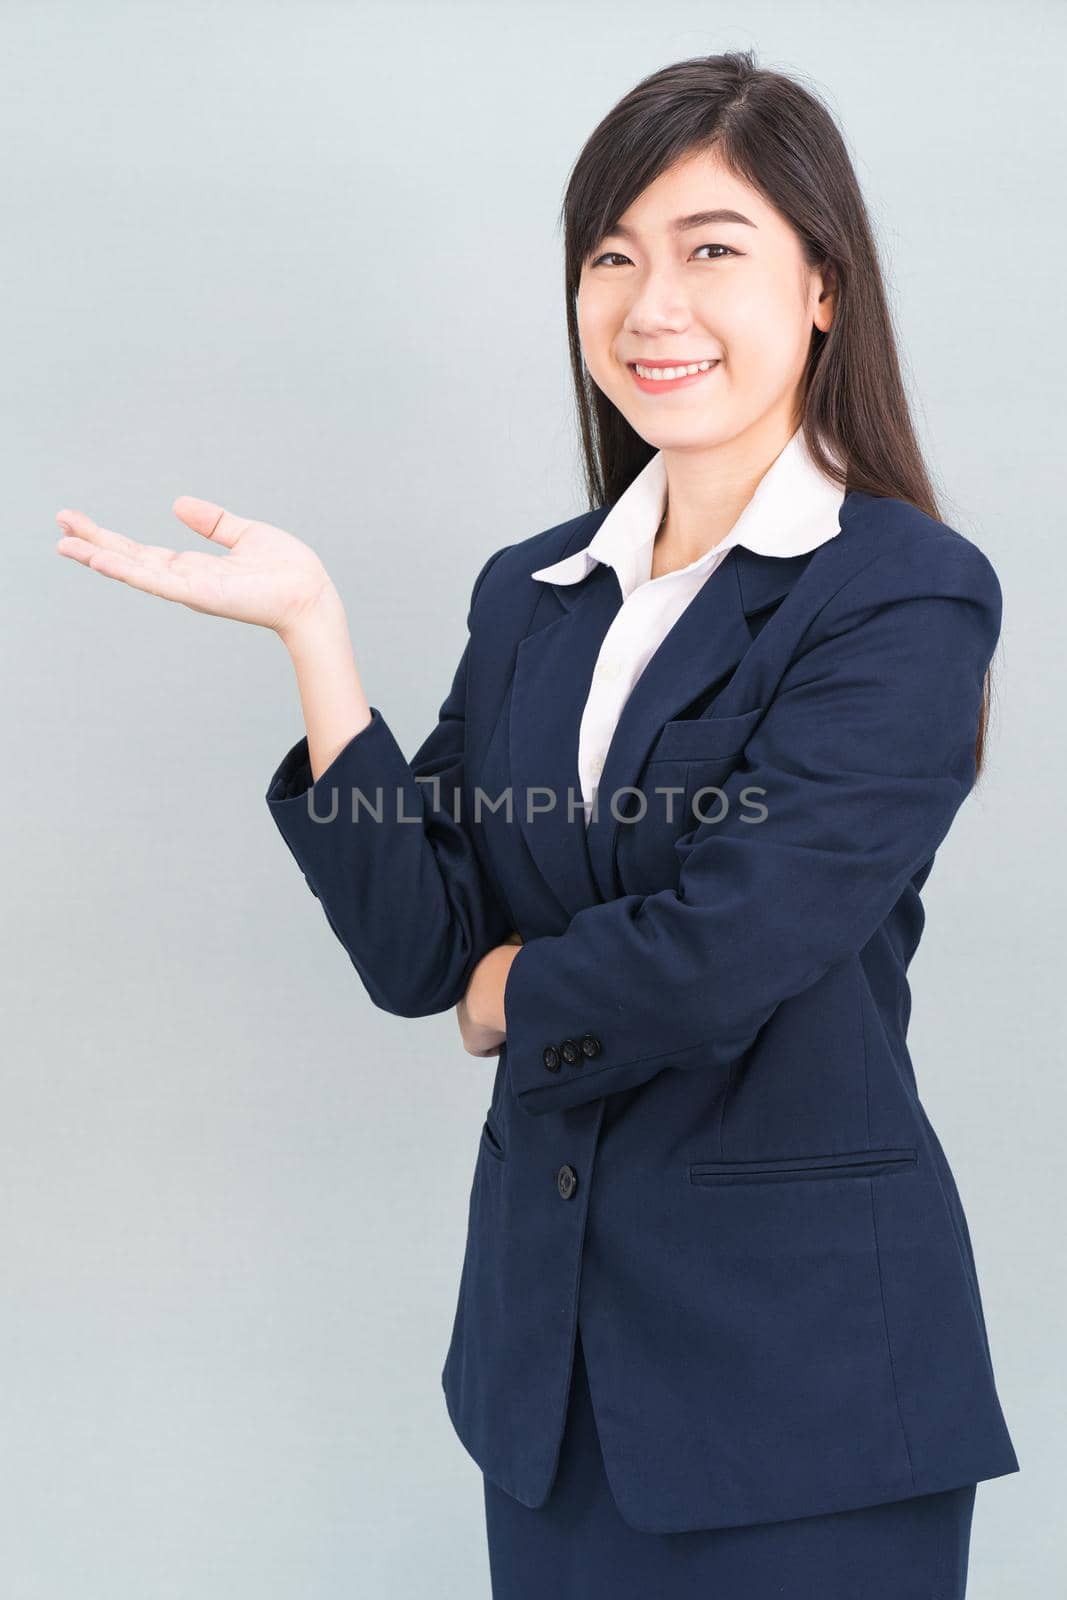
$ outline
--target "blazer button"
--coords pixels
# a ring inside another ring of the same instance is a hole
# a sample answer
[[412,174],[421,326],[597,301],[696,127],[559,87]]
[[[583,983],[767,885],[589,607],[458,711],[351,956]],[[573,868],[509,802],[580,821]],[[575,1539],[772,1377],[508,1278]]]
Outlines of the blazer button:
[[557,1185],[560,1196],[564,1199],[571,1199],[575,1194],[577,1187],[577,1176],[573,1168],[569,1164],[565,1164],[559,1168],[557,1176]]
[[583,1053],[586,1057],[594,1058],[600,1053],[602,1046],[598,1038],[594,1035],[586,1033],[582,1038],[580,1042],[580,1046]]
[[560,1070],[561,1060],[560,1055],[556,1048],[552,1045],[547,1045],[543,1051],[543,1062],[545,1067],[549,1070],[554,1072]]
[[559,1050],[563,1059],[567,1064],[572,1066],[581,1064],[583,1059],[581,1047],[575,1040],[568,1038],[560,1043]]

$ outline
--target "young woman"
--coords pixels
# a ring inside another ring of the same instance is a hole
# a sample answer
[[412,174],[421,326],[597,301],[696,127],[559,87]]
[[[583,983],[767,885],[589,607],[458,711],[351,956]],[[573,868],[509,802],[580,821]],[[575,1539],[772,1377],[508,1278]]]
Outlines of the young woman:
[[565,203],[567,307],[591,509],[490,555],[473,586],[468,642],[435,727],[410,762],[362,691],[340,597],[313,551],[283,531],[183,495],[174,511],[224,557],[144,547],[69,511],[59,552],[138,589],[277,631],[294,661],[306,728],[271,778],[266,798],[279,829],[375,1004],[402,1017],[456,1009],[467,1050],[499,1058],[471,1186],[466,1256],[443,1381],[450,1417],[482,1473],[494,1595],[854,1600],[951,1600],[964,1594],[976,1483],[1019,1470],[998,1399],[967,1224],[944,1152],[922,1106],[907,1046],[908,968],[923,929],[922,884],[980,768],[1002,599],[996,573],[978,547],[941,521],[908,415],[875,247],[855,174],[834,120],[806,88],[736,53],[674,64],[634,87],[593,133],[572,172]]

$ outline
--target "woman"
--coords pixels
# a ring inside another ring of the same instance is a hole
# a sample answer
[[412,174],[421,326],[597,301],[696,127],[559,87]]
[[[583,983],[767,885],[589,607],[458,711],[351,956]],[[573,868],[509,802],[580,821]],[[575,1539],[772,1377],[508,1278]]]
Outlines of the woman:
[[174,508],[188,527],[225,548],[224,559],[145,548],[68,511],[60,552],[138,589],[277,631],[294,661],[306,727],[269,782],[270,812],[375,1004],[402,1017],[456,1009],[468,1051],[500,1055],[474,1172],[459,1302],[442,1382],[457,1434],[482,1470],[494,1596],[634,1596],[929,1600],[963,1596],[976,1483],[1019,1470],[997,1395],[968,1229],[945,1155],[921,1104],[905,1040],[911,998],[905,974],[923,929],[922,884],[980,768],[1002,596],[995,572],[978,547],[941,522],[908,415],[875,248],[855,175],[833,119],[807,89],[737,53],[677,63],[637,85],[593,132],[572,173],[565,203],[568,318],[592,509],[490,555],[474,583],[465,652],[434,729],[409,763],[360,686],[340,598],[314,553],[287,533],[183,495]]

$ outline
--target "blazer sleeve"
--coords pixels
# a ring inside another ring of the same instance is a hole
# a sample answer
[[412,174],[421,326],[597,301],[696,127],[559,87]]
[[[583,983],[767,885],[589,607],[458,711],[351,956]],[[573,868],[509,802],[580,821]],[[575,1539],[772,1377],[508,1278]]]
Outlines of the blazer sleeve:
[[[507,974],[504,997],[509,1084],[521,1107],[537,1116],[641,1085],[666,1068],[700,1072],[725,1088],[730,1070],[781,1002],[816,983],[831,967],[864,949],[918,869],[931,859],[975,780],[975,750],[984,678],[999,637],[1003,599],[995,570],[977,546],[950,528],[935,537],[896,541],[843,584],[810,624],[737,769],[721,787],[729,803],[721,821],[704,821],[676,842],[683,860],[677,889],[622,897],[580,910],[563,933],[523,943]],[[573,1065],[545,1048],[589,1033],[600,1042],[600,1053]],[[703,808],[718,816],[725,808],[712,794]]]
[[[469,636],[451,686],[439,710],[437,724],[408,763],[379,708],[371,707],[372,721],[351,739],[313,783],[306,734],[291,747],[270,779],[265,798],[275,823],[377,1008],[409,1018],[446,1011],[462,998],[475,965],[489,949],[505,940],[513,927],[475,853],[462,795]],[[479,590],[493,562],[505,552],[498,550],[486,562],[475,581],[466,623],[469,635]]]

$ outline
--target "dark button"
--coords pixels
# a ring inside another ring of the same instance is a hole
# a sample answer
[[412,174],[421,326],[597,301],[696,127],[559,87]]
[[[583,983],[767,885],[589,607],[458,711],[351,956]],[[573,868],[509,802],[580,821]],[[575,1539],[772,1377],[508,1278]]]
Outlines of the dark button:
[[563,1164],[557,1174],[557,1186],[560,1196],[565,1199],[571,1199],[575,1194],[577,1187],[577,1176],[573,1168],[568,1164]]
[[581,1050],[586,1057],[595,1058],[600,1052],[602,1047],[600,1041],[595,1035],[589,1034],[585,1034],[580,1041]]
[[581,1064],[583,1058],[581,1048],[575,1040],[568,1038],[560,1044],[559,1049],[563,1059],[570,1066]]
[[549,1070],[554,1072],[560,1070],[561,1060],[558,1050],[552,1045],[547,1045],[543,1051],[543,1062],[545,1067]]

